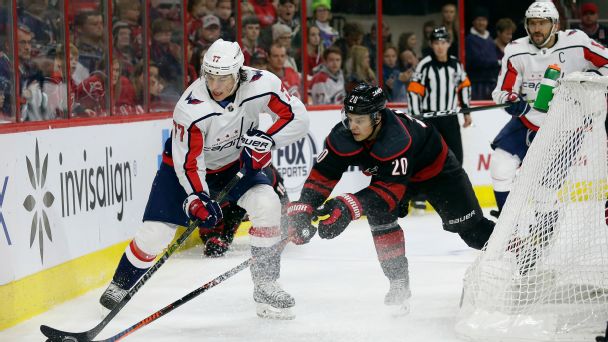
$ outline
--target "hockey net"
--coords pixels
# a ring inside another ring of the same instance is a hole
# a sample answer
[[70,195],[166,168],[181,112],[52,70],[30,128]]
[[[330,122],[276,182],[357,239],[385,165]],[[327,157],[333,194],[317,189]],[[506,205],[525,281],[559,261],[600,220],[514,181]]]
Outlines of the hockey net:
[[559,82],[546,120],[536,136],[520,169],[506,204],[488,244],[465,274],[463,294],[456,330],[460,337],[478,341],[595,341],[594,337],[603,333],[608,319],[608,228],[606,216],[607,184],[607,138],[605,129],[608,78],[584,73],[572,73]]

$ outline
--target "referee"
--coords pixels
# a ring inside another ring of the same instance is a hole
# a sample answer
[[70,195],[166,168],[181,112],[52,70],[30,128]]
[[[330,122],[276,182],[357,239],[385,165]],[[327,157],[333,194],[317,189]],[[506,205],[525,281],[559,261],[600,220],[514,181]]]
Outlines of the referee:
[[[465,108],[469,107],[470,99],[470,90],[471,84],[463,67],[454,56],[448,55],[448,50],[450,46],[449,35],[445,27],[439,27],[434,29],[430,36],[432,54],[422,59],[417,66],[408,88],[408,97],[411,113],[414,115],[429,112],[445,110],[456,110],[458,106]],[[453,151],[462,166],[463,152],[459,123],[456,115],[438,118],[426,119],[425,122],[433,125],[440,132],[449,148]],[[468,127],[472,122],[470,115],[465,114],[463,127]]]

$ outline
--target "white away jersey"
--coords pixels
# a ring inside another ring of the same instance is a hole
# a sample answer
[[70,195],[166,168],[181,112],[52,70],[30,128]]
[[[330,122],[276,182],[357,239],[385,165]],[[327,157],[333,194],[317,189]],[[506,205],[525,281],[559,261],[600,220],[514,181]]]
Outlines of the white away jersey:
[[[563,76],[575,71],[597,70],[603,75],[608,75],[608,50],[598,43],[588,37],[584,32],[577,30],[557,31],[557,41],[553,47],[538,49],[527,36],[514,41],[506,46],[501,69],[496,87],[492,94],[493,100],[497,103],[504,103],[509,93],[513,92],[526,95],[525,100],[534,100],[545,71],[549,65],[556,64],[560,66]],[[520,118],[529,129],[537,130],[542,123],[546,114],[532,109],[529,113]]]
[[309,125],[308,115],[304,106],[299,99],[288,94],[278,77],[269,72],[246,67],[242,67],[247,74],[247,81],[241,81],[233,102],[223,108],[210,97],[204,78],[199,78],[186,89],[176,106],[173,114],[172,149],[173,164],[180,183],[188,194],[209,190],[205,181],[206,172],[218,171],[238,160],[241,150],[240,138],[250,129],[258,127],[260,113],[270,113],[274,123],[266,132],[274,139],[276,148],[295,142],[307,133]]

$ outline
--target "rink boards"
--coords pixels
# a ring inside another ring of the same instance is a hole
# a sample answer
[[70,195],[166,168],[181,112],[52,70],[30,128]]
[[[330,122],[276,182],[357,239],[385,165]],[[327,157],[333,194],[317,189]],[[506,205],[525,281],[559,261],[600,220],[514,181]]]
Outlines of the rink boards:
[[[160,161],[163,143],[170,133],[171,121],[168,117],[164,119],[50,129],[0,134],[0,142],[5,148],[0,164],[0,261],[0,302],[3,306],[0,312],[0,331],[46,310],[51,307],[102,285],[108,281],[125,246],[140,223],[150,187]],[[273,152],[273,163],[285,178],[285,185],[292,199],[296,199],[317,155],[322,151],[324,138],[340,118],[340,110],[310,111],[311,125],[308,135],[300,141]],[[494,206],[489,173],[490,153],[489,143],[509,118],[501,109],[474,113],[474,127],[462,130],[465,155],[465,167],[474,185],[482,206]],[[354,168],[346,173],[333,193],[353,192],[366,186],[369,180]],[[261,127],[269,124],[269,117],[262,117]]]

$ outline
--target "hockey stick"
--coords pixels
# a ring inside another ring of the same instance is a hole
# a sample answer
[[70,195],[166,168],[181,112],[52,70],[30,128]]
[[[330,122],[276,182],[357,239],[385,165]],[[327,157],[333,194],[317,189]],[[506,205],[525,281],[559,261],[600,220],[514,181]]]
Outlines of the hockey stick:
[[[250,266],[255,260],[253,256],[233,268],[198,288],[192,291],[181,298],[175,301],[126,329],[113,336],[103,340],[98,340],[94,341],[86,340],[86,342],[110,342],[119,341],[131,334],[170,312],[194,298],[211,288],[219,284],[234,275]],[[291,239],[288,237],[282,240],[271,247],[271,249],[282,250]]]
[[[55,329],[45,325],[40,326],[41,332],[49,339],[46,341],[90,341],[101,332],[101,331],[120,311],[130,300],[135,294],[148,280],[184,242],[198,226],[199,220],[194,220],[173,244],[171,244],[163,255],[137,282],[129,291],[125,297],[116,305],[100,323],[93,328],[87,331],[78,333],[68,332]],[[245,171],[241,169],[227,184],[217,196],[216,201],[221,202],[244,175]]]
[[[428,112],[417,114],[412,115],[417,118],[427,119],[434,118],[451,116],[459,114],[468,114],[474,112],[488,110],[492,109],[503,108],[513,104],[512,102],[505,102],[507,103],[484,106],[464,108],[457,110],[448,110]],[[525,101],[531,104],[534,100]]]

